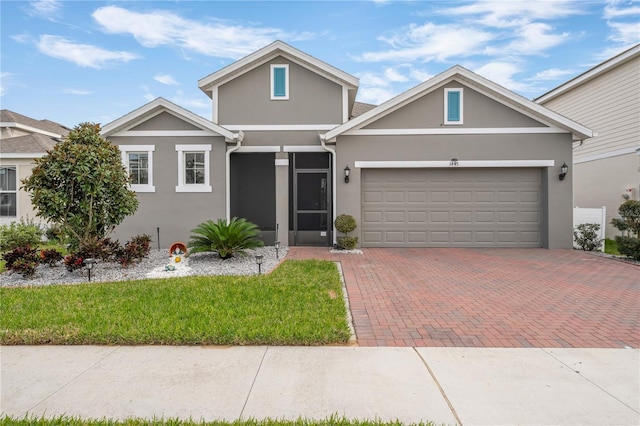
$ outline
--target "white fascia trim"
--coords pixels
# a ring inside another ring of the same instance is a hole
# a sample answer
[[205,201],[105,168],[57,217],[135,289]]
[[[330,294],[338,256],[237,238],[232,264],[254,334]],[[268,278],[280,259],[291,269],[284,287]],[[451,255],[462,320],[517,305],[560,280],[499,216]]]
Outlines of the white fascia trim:
[[225,125],[225,128],[234,131],[308,131],[330,130],[340,125],[338,124],[315,124],[293,125],[247,125],[237,124],[235,125]]
[[209,75],[203,78],[198,81],[198,87],[202,90],[206,89],[210,84],[222,85],[226,80],[234,78],[238,75],[249,71],[278,56],[282,56],[306,68],[314,71],[321,70],[326,77],[341,84],[348,84],[356,88],[359,86],[359,79],[281,41],[278,40],[244,57],[220,70]]
[[213,123],[218,124],[219,122],[219,94],[218,96],[219,91],[219,87],[218,86],[214,86],[211,91],[212,105],[212,119]]
[[346,86],[342,86],[342,113],[343,111],[342,118],[342,124],[346,123],[349,119],[348,100],[348,90]]
[[551,127],[503,128],[426,128],[404,129],[366,129],[352,130],[344,133],[344,135],[360,136],[367,135],[373,136],[380,135],[384,136],[397,135],[454,135],[477,134],[545,134],[568,133],[568,131],[559,128]]
[[597,154],[577,159],[574,157],[573,164],[578,164],[604,159],[635,153],[640,154],[640,147],[630,147],[632,148],[627,148],[600,154]]
[[275,159],[275,166],[289,166],[289,159],[287,158],[285,159]]
[[15,122],[0,122],[0,127],[7,127],[16,128],[27,131],[31,133],[38,133],[43,135],[52,137],[57,138],[62,138],[62,135],[51,132],[46,131],[41,129]]
[[281,151],[280,146],[242,146],[239,148],[234,150],[234,152],[239,153],[276,153]]
[[[178,151],[178,184],[175,189],[175,192],[212,192],[212,188],[210,184],[210,152],[213,146],[209,144],[178,144],[174,146],[177,153]],[[206,152],[204,157],[205,161],[205,184],[192,184],[188,185],[184,183],[184,152],[202,152]]]
[[455,166],[450,160],[444,161],[354,161],[354,167],[359,168],[503,168],[526,167],[552,167],[556,164],[554,160],[459,160]]
[[207,130],[166,130],[144,131],[127,130],[116,133],[110,136],[127,137],[201,137],[216,136],[220,137],[221,135],[215,132]]
[[283,146],[283,152],[327,152],[326,150],[321,147],[323,146],[317,145],[285,145],[287,146]]
[[0,156],[1,159],[30,159],[41,158],[48,154],[45,153],[2,153]]

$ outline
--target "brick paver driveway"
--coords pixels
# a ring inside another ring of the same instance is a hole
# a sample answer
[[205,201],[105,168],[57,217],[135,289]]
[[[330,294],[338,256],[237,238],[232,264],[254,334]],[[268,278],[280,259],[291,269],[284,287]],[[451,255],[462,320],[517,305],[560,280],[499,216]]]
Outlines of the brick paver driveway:
[[534,249],[364,249],[363,255],[347,254],[330,255],[328,248],[291,247],[287,258],[318,258],[340,261],[345,277],[358,344],[362,346],[463,346],[486,347],[585,347],[640,348],[640,267],[578,251]]

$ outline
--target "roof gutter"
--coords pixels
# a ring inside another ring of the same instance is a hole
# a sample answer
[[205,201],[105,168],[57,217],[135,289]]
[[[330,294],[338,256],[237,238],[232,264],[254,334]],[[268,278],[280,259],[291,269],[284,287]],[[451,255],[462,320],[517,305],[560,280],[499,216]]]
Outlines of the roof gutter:
[[244,133],[241,131],[233,135],[236,142],[235,146],[227,150],[226,155],[226,180],[225,184],[226,206],[226,215],[227,223],[231,220],[230,213],[230,158],[231,154],[240,149],[242,142],[244,138]]
[[331,154],[332,162],[332,244],[335,246],[337,239],[336,231],[335,226],[336,210],[337,196],[337,187],[336,168],[337,164],[336,153],[335,149],[330,148],[326,146],[326,135],[322,134],[319,134],[320,143],[323,149]]

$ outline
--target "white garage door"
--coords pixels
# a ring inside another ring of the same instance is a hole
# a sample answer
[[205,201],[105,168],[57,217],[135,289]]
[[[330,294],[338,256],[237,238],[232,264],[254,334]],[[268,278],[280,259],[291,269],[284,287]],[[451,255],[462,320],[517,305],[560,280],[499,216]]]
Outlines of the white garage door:
[[362,247],[541,247],[542,207],[542,170],[537,168],[489,169],[362,169]]

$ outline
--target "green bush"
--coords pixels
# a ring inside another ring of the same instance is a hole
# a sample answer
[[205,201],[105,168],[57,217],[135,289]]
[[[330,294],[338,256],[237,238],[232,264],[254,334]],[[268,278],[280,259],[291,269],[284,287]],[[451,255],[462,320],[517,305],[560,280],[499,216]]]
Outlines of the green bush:
[[585,251],[592,251],[599,248],[603,240],[599,237],[598,232],[600,229],[600,225],[595,223],[585,223],[577,226],[573,233],[575,241],[579,248]]
[[246,254],[246,250],[262,247],[264,243],[256,238],[261,233],[257,225],[242,218],[233,217],[227,224],[226,219],[220,219],[216,222],[210,220],[199,225],[190,232],[196,235],[192,235],[188,246],[191,254],[203,252],[213,252],[218,254],[221,259],[228,259],[237,254],[242,255]]
[[631,237],[627,236],[616,236],[615,239],[619,253],[635,260],[640,261],[640,238]]
[[334,224],[337,231],[346,234],[356,229],[357,225],[355,218],[353,216],[345,214],[341,214],[335,219]]
[[33,276],[40,260],[36,249],[31,247],[30,245],[18,247],[4,254],[2,258],[6,263],[5,268],[13,273],[19,273],[24,276],[22,277],[29,278]]
[[356,229],[357,225],[355,218],[352,215],[342,214],[337,216],[334,222],[337,231],[346,235],[342,236],[338,236],[336,240],[338,248],[344,250],[351,250],[356,248],[358,244],[358,237],[352,237],[348,236],[348,233]]
[[640,237],[640,200],[628,200],[621,204],[618,211],[621,218],[613,218],[611,222],[612,225],[624,233],[625,231],[632,236]]
[[356,248],[358,243],[358,238],[356,237],[342,236],[338,236],[337,239],[337,243],[339,248],[345,250],[352,250]]
[[39,225],[30,220],[25,221],[21,219],[19,222],[11,222],[10,224],[0,226],[0,251],[5,251],[29,245],[32,246],[37,246],[41,241],[43,235],[43,231]]

